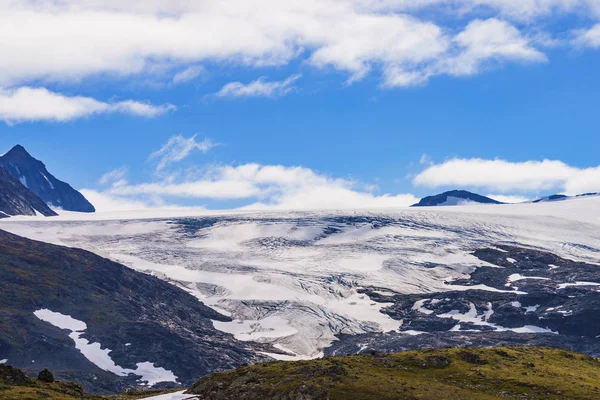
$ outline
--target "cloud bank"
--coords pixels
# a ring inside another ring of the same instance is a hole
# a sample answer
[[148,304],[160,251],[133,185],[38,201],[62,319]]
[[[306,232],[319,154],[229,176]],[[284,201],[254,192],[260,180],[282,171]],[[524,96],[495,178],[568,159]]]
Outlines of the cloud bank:
[[447,187],[472,187],[497,191],[504,193],[515,191],[529,193],[543,191],[557,190],[569,194],[577,194],[600,191],[600,167],[580,168],[570,166],[561,161],[555,160],[512,162],[503,160],[471,159],[454,158],[439,164],[430,166],[413,178],[413,185],[432,188]]
[[293,84],[302,76],[298,75],[294,75],[282,81],[267,81],[265,77],[262,77],[248,84],[244,84],[241,82],[232,82],[225,85],[217,94],[218,97],[276,97],[285,95],[294,90]]
[[[271,0],[232,0],[225,4],[217,0],[165,2],[156,1],[136,2],[64,0],[50,3],[4,1],[0,3],[0,37],[6,38],[0,44],[0,86],[15,86],[35,80],[65,81],[103,74],[130,76],[145,73],[157,67],[180,66],[173,82],[184,82],[198,75],[203,62],[224,62],[251,67],[285,65],[298,58],[317,68],[331,68],[349,73],[349,80],[359,80],[371,71],[380,71],[386,86],[405,86],[415,84],[439,74],[475,74],[480,72],[479,66],[489,61],[536,62],[545,60],[545,56],[536,48],[526,25],[523,32],[513,22],[557,13],[596,10],[596,1],[571,0],[542,2],[535,0],[516,1],[502,0],[439,1],[426,0],[416,1],[289,0],[284,2]],[[438,14],[448,14],[439,21],[421,19],[413,14],[434,5]],[[486,14],[489,18],[477,19]]]
[[166,105],[156,106],[151,104],[129,100],[114,102],[103,102],[90,97],[74,96],[65,96],[61,94],[52,92],[44,88],[22,87],[12,90],[4,90],[0,88],[0,120],[10,124],[28,121],[42,121],[65,122],[94,115],[117,113],[150,118],[164,114],[175,109],[173,105]]
[[150,155],[149,160],[158,160],[158,163],[156,167],[157,172],[163,171],[169,165],[183,160],[189,156],[195,151],[199,151],[205,153],[217,145],[210,140],[212,139],[206,138],[199,142],[196,139],[197,135],[187,138],[181,135],[177,135],[170,138],[167,143],[162,146],[159,150]]
[[187,198],[200,202],[210,200],[238,200],[245,204],[242,209],[291,209],[298,210],[407,207],[419,200],[410,194],[375,194],[358,183],[346,179],[332,178],[303,167],[289,167],[278,165],[264,165],[251,163],[236,166],[229,165],[207,167],[197,179],[174,182],[169,180],[138,184],[130,184],[125,181],[119,170],[109,172],[102,179],[103,183],[114,182],[111,187],[103,191],[87,190],[91,195],[108,205],[112,199],[116,205],[133,204],[141,198],[150,198],[156,203],[165,204],[164,198]]
[[[85,83],[86,79],[108,76],[117,79],[145,79],[153,77],[174,85],[190,83],[204,72],[206,65],[232,66],[251,69],[298,64],[327,71],[332,70],[344,73],[348,84],[360,80],[371,74],[377,76],[382,87],[390,88],[420,85],[437,76],[472,76],[507,63],[531,64],[547,62],[546,48],[550,43],[591,48],[600,48],[600,0],[294,0],[166,1],[68,0],[41,2],[33,0],[0,0],[0,88],[3,104],[1,118],[6,121],[66,121],[103,113],[123,113],[145,117],[162,115],[172,107],[156,106],[133,100],[113,104],[86,97],[70,97],[48,89],[54,84]],[[270,81],[260,78],[249,83],[234,81],[224,86],[218,95],[224,97],[282,96],[292,90],[296,76],[283,81]],[[24,109],[20,102],[22,96],[35,96],[44,108]],[[551,32],[552,21],[560,17],[568,23],[559,26],[560,32]],[[573,40],[556,40],[571,36]]]

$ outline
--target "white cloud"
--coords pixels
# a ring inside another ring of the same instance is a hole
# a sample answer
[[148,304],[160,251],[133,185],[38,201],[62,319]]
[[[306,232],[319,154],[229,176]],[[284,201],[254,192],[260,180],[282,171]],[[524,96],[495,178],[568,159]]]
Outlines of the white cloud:
[[109,104],[108,112],[118,112],[137,116],[148,117],[154,117],[159,116],[167,112],[176,110],[176,106],[172,105],[155,106],[150,104],[131,100],[127,100]]
[[126,178],[128,169],[124,167],[120,167],[122,168],[115,169],[106,173],[99,179],[98,183],[101,185],[110,185],[114,187],[123,186],[127,184],[128,182]]
[[595,48],[600,48],[600,23],[587,30],[579,30],[575,32],[576,36],[575,43],[579,45]]
[[265,77],[262,77],[248,84],[244,84],[241,82],[232,82],[225,85],[223,87],[217,94],[218,97],[274,97],[286,95],[295,89],[293,85],[300,77],[300,75],[294,75],[282,81],[267,81]]
[[98,212],[115,211],[125,211],[145,209],[149,207],[144,201],[138,200],[134,200],[130,198],[124,198],[116,196],[90,189],[81,189],[80,191],[88,201],[90,201]]
[[340,186],[330,185],[322,185],[313,187],[304,187],[300,190],[291,191],[274,198],[268,203],[258,202],[242,208],[255,210],[266,209],[289,210],[314,210],[337,209],[359,209],[392,208],[407,207],[418,202],[419,199],[410,194],[389,195],[391,194],[377,195],[366,192],[362,192]]
[[150,159],[159,159],[156,169],[159,172],[165,169],[170,164],[183,160],[195,151],[207,152],[217,145],[208,138],[206,138],[200,142],[196,141],[196,135],[186,139],[183,135],[178,135],[170,138],[167,143],[162,146],[159,150],[150,155]]
[[430,166],[413,178],[413,185],[435,188],[440,187],[470,187],[485,188],[503,193],[515,191],[530,192],[556,190],[571,194],[600,191],[600,167],[588,168],[579,168],[568,165],[561,161],[553,160],[513,162],[503,160],[469,159],[454,158],[443,163]]
[[520,21],[528,21],[563,13],[591,13],[597,15],[600,10],[600,2],[596,0],[371,0],[365,1],[357,0],[356,4],[367,5],[367,8],[385,10],[412,11],[434,6],[449,13],[456,13],[463,15],[485,11],[503,16],[503,17]]
[[480,73],[484,67],[503,62],[522,62],[531,63],[547,61],[546,55],[533,47],[533,42],[539,39],[526,37],[514,26],[507,22],[494,18],[484,20],[477,19],[469,23],[464,30],[448,40],[446,47],[443,52],[432,58],[423,60],[417,65],[407,67],[406,63],[387,62],[384,66],[384,85],[389,87],[408,86],[422,84],[432,77],[437,75],[468,76]]
[[493,10],[496,10],[504,16],[519,20],[529,20],[558,13],[572,12],[578,10],[583,11],[587,11],[596,7],[597,0],[515,0],[469,0],[470,7],[486,7]]
[[463,23],[464,15],[456,14],[485,3],[502,15],[539,14],[554,10],[572,10],[583,7],[566,6],[567,2],[579,3],[584,0],[551,0],[552,7],[542,7],[539,0],[514,1],[510,0],[422,1],[286,0],[234,0],[223,2],[218,0],[165,2],[156,0],[131,2],[112,0],[63,0],[59,2],[0,1],[0,64],[0,85],[13,86],[41,80],[69,81],[99,74],[127,76],[144,74],[163,66],[180,70],[172,81],[176,83],[188,81],[199,74],[202,62],[217,62],[246,66],[282,65],[299,58],[316,67],[326,67],[348,72],[352,81],[363,77],[372,70],[381,70],[386,86],[406,86],[424,82],[431,76],[456,71],[478,73],[480,65],[487,60],[538,61],[544,58],[513,26],[498,20],[476,21],[456,37],[451,29],[434,22],[420,19],[408,13],[433,3],[452,12],[440,20],[453,26]]
[[379,195],[365,189],[364,185],[344,179],[333,178],[317,173],[310,169],[302,167],[289,167],[278,165],[245,164],[237,166],[219,166],[209,167],[198,179],[179,182],[166,181],[114,186],[101,193],[108,198],[116,197],[122,199],[138,199],[144,196],[150,196],[156,199],[167,198],[183,198],[203,200],[235,200],[244,202],[247,209],[337,209],[360,208],[383,208],[406,207],[419,200],[410,194],[400,194],[396,195],[384,194]]
[[457,56],[446,61],[443,69],[453,75],[472,75],[479,72],[483,63],[494,61],[509,61],[538,62],[548,60],[544,54],[532,47],[530,41],[521,34],[519,30],[507,22],[492,18],[487,20],[475,20],[469,23],[465,29],[455,37],[454,41],[462,50]]
[[52,121],[63,122],[105,113],[119,113],[145,117],[156,117],[175,108],[171,106],[156,106],[131,100],[112,103],[103,102],[89,97],[75,96],[71,97],[52,92],[44,88],[22,87],[15,89],[6,90],[0,88],[0,119],[8,123],[16,123],[26,121]]
[[181,71],[175,74],[173,78],[173,83],[177,84],[184,83],[188,82],[196,78],[205,71],[202,66],[194,65],[189,67],[188,67]]
[[530,198],[524,196],[514,195],[491,194],[490,194],[486,196],[488,197],[498,201],[505,203],[522,203],[531,200]]
[[428,164],[432,164],[432,162],[430,157],[428,154],[424,153],[421,157],[419,161],[419,164],[424,165]]

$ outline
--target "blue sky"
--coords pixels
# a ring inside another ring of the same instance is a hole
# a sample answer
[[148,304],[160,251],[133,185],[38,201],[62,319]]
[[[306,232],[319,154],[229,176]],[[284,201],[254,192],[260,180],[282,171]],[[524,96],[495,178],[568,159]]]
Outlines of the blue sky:
[[[215,208],[342,208],[407,206],[417,198],[451,188],[472,189],[480,193],[527,198],[558,192],[573,193],[600,191],[598,94],[600,89],[600,2],[594,0],[541,2],[490,0],[404,2],[400,0],[369,1],[327,0],[321,3],[291,1],[288,5],[252,0],[253,7],[219,7],[209,1],[203,6],[179,2],[150,1],[133,5],[90,1],[77,3],[66,1],[43,8],[28,1],[0,3],[0,34],[12,40],[0,45],[5,61],[0,63],[0,148],[7,149],[20,142],[54,174],[79,189],[101,210],[179,205]],[[24,20],[33,24],[29,32],[17,29]]]

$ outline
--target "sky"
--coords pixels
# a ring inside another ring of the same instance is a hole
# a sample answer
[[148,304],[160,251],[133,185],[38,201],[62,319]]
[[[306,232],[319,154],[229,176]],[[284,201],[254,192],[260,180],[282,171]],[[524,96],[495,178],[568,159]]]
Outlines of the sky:
[[20,143],[56,176],[80,190],[101,211],[190,205],[212,209],[307,209],[404,207],[421,197],[451,189],[467,189],[505,201],[521,201],[555,193],[573,194],[600,191],[599,131],[600,55],[600,0],[285,0],[174,1],[58,0],[41,2],[30,0],[0,0],[0,153]]

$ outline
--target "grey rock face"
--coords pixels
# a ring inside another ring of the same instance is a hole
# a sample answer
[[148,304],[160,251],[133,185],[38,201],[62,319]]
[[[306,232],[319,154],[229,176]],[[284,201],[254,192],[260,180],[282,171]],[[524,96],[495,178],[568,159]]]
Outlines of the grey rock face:
[[46,216],[53,216],[58,215],[53,211],[41,199],[12,176],[0,165],[0,218],[15,215],[27,215],[32,216],[36,215],[36,211]]
[[94,212],[95,208],[81,193],[74,189],[68,184],[59,180],[49,173],[44,164],[40,161],[34,158],[21,146],[17,145],[0,158],[0,166],[3,166],[8,172],[25,186],[42,199],[46,203],[54,207],[69,211],[88,212]]

